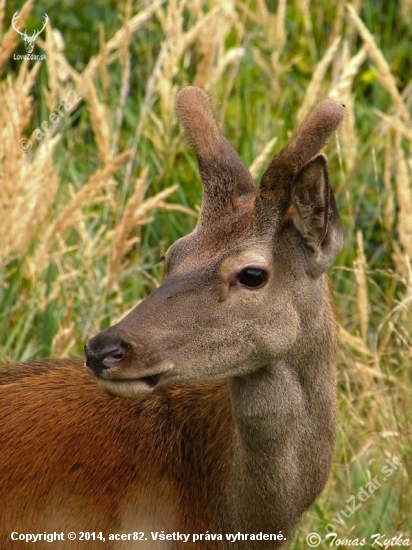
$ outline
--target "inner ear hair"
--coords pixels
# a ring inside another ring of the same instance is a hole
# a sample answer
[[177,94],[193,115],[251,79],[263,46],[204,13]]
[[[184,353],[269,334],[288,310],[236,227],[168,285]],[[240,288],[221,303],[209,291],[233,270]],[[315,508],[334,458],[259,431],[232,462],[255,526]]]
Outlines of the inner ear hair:
[[285,213],[285,220],[291,219],[308,247],[315,251],[319,248],[328,230],[329,207],[330,201],[330,189],[328,179],[327,160],[324,154],[319,154],[314,157],[301,168],[293,180],[291,198],[291,205]]

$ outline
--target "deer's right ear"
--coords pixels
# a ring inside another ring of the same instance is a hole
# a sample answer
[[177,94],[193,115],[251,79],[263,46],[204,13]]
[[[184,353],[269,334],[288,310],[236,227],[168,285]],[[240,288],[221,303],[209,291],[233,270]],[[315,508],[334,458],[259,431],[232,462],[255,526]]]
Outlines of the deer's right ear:
[[297,173],[293,180],[291,198],[291,207],[288,212],[287,217],[292,220],[295,227],[302,238],[307,252],[306,257],[308,261],[306,268],[311,277],[318,277],[331,265],[342,247],[343,241],[343,235],[341,223],[332,191],[329,185],[326,157],[322,154],[318,154],[303,166]]

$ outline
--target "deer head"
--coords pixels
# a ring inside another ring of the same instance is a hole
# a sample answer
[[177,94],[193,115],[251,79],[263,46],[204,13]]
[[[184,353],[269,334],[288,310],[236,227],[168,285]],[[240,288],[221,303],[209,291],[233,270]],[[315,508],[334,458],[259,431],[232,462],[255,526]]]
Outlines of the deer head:
[[257,188],[248,170],[221,132],[213,116],[207,95],[198,88],[188,87],[181,90],[176,99],[177,112],[196,155],[204,190],[200,218],[193,232],[174,243],[165,254],[166,278],[162,285],[118,323],[90,339],[85,346],[88,368],[93,372],[102,388],[112,394],[125,397],[134,397],[146,394],[159,387],[177,383],[247,376],[290,355],[303,355],[307,345],[312,348],[311,339],[323,332],[325,323],[332,332],[333,316],[327,305],[325,273],[342,247],[342,229],[333,194],[329,185],[326,156],[318,152],[343,119],[344,106],[328,100],[321,102],[289,143],[271,162]]
[[26,29],[23,33],[19,29],[19,25],[17,28],[15,25],[18,18],[18,11],[16,11],[12,19],[12,26],[16,32],[21,35],[25,43],[26,50],[28,53],[32,53],[34,46],[36,40],[41,33],[47,25],[49,18],[45,12],[43,20],[43,25],[41,29],[33,32],[31,36],[28,35]]

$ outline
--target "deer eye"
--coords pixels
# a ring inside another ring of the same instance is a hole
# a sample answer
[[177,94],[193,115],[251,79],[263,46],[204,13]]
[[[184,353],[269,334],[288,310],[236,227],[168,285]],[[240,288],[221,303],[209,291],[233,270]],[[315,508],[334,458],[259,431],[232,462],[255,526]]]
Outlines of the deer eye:
[[239,283],[246,287],[251,288],[258,288],[263,287],[267,280],[267,274],[264,270],[257,268],[245,268],[239,275],[238,279]]

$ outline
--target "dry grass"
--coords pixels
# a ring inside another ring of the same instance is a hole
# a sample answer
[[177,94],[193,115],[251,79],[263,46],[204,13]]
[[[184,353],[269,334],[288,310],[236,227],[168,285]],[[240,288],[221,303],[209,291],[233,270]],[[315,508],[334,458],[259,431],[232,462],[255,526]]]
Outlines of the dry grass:
[[[337,527],[339,535],[353,538],[380,531],[392,535],[407,531],[410,499],[411,420],[412,310],[412,182],[411,81],[399,90],[399,76],[361,17],[363,1],[324,7],[325,16],[308,0],[294,7],[296,22],[307,36],[296,41],[289,20],[290,4],[280,1],[274,13],[264,0],[251,3],[238,0],[174,0],[153,2],[139,12],[130,1],[118,8],[123,24],[107,38],[101,28],[99,52],[79,72],[65,56],[64,29],[50,28],[37,43],[48,55],[43,67],[23,62],[10,74],[4,69],[20,42],[16,34],[3,19],[0,46],[0,100],[3,107],[0,113],[0,261],[3,308],[1,319],[3,361],[28,358],[45,351],[58,355],[76,354],[87,336],[118,318],[157,282],[147,269],[153,259],[148,252],[151,232],[159,233],[157,225],[147,226],[160,211],[167,211],[172,220],[161,238],[179,235],[172,225],[191,226],[198,192],[186,203],[175,184],[179,175],[186,190],[193,186],[194,170],[180,160],[185,147],[177,126],[172,102],[177,89],[185,83],[196,84],[215,95],[217,114],[228,121],[228,131],[257,177],[272,154],[279,132],[279,144],[290,133],[297,116],[301,120],[313,104],[326,95],[347,105],[345,127],[330,149],[332,181],[337,192],[345,226],[346,246],[332,275],[337,291],[337,306],[342,327],[339,360],[340,432],[333,474],[324,496],[303,521],[293,547],[302,548],[308,531],[323,532],[350,497],[392,457],[403,463],[397,474],[358,511]],[[162,37],[159,47],[153,47],[134,109],[138,114],[133,130],[125,131],[132,116],[129,110],[136,83],[133,64],[133,46],[146,29],[155,29]],[[82,99],[80,124],[72,124],[77,105],[39,142],[30,133],[41,121],[33,97],[52,113],[71,89]],[[332,29],[322,48],[316,34],[315,15]],[[372,104],[362,95],[366,81],[372,81],[379,104]],[[33,91],[41,68],[47,72],[47,84],[41,92]],[[61,157],[66,151],[85,165],[80,172]],[[26,154],[17,147],[21,139],[32,138],[33,149]],[[405,19],[411,16],[410,0],[400,2]],[[33,3],[28,1],[21,11],[21,22],[28,16]],[[87,159],[80,151],[87,142]],[[48,345],[39,344],[46,333]]]

